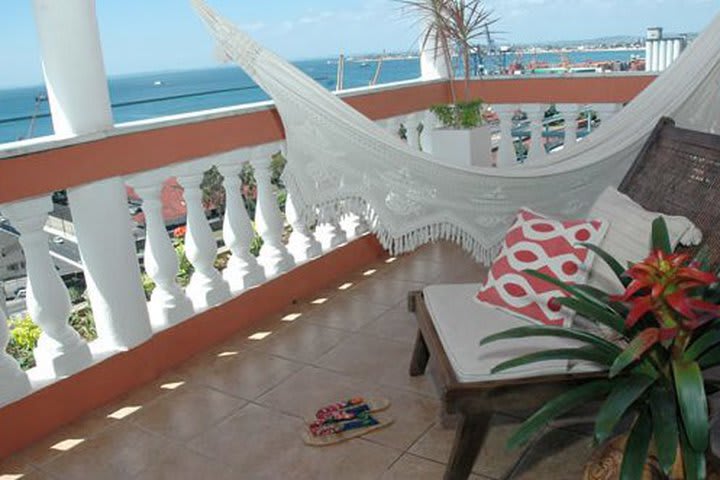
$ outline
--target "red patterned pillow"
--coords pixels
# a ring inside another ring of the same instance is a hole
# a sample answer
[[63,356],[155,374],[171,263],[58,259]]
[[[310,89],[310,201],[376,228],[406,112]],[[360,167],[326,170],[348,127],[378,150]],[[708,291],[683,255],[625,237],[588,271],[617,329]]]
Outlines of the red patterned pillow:
[[556,326],[569,326],[574,313],[562,307],[553,299],[565,296],[564,292],[552,284],[524,273],[527,269],[536,270],[569,283],[581,284],[586,281],[594,256],[592,252],[577,244],[582,243],[598,244],[603,238],[607,229],[607,222],[600,220],[581,220],[559,221],[547,218],[527,209],[521,209],[513,226],[508,230],[500,253],[491,267],[487,281],[476,297],[478,301],[542,324]]

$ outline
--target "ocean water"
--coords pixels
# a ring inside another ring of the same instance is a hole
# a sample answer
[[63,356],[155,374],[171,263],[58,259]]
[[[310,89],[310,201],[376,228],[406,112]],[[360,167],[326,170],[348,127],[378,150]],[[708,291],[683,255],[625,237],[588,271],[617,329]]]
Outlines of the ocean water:
[[[268,96],[240,69],[232,66],[225,66],[210,69],[149,73],[110,77],[108,81],[115,123],[119,123],[267,100]],[[19,88],[0,90],[0,143],[53,134],[48,107],[47,100],[36,100],[47,94],[43,86],[30,86]],[[390,83],[420,77],[419,59],[385,60],[378,83]],[[294,62],[299,68],[329,90],[335,89],[337,62],[334,58]],[[369,84],[375,72],[376,62],[348,61],[345,70],[345,88],[361,87]],[[574,52],[568,55],[572,64],[588,61],[628,61],[638,51]],[[524,55],[524,61],[535,60],[552,64],[561,62],[558,54]],[[508,55],[506,62],[512,61],[515,57]]]

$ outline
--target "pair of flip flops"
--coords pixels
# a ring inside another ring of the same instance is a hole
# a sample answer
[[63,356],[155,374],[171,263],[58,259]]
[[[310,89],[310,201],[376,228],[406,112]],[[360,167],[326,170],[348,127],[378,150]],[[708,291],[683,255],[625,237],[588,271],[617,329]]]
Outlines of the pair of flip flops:
[[394,421],[390,416],[380,413],[390,407],[390,401],[383,398],[372,398],[368,399],[357,397],[345,401],[325,406],[317,411],[314,417],[306,419],[306,424],[302,434],[305,444],[313,446],[325,446],[335,444],[365,435],[371,432],[386,427]]

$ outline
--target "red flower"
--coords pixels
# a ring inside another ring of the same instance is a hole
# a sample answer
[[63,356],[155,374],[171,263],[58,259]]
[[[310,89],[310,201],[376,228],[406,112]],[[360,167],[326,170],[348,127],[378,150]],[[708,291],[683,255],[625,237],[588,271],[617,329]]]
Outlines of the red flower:
[[176,239],[180,239],[184,238],[187,232],[187,227],[183,225],[178,227],[173,230],[173,235]]
[[666,254],[658,249],[642,262],[633,265],[626,273],[632,280],[623,295],[613,297],[613,301],[630,302],[631,308],[626,320],[626,327],[633,327],[646,313],[652,313],[660,326],[663,339],[668,339],[676,336],[679,327],[685,330],[693,330],[720,314],[720,306],[712,304],[696,297],[693,292],[695,288],[708,286],[719,281],[716,275],[700,270],[693,264],[688,265],[690,258],[687,254]]

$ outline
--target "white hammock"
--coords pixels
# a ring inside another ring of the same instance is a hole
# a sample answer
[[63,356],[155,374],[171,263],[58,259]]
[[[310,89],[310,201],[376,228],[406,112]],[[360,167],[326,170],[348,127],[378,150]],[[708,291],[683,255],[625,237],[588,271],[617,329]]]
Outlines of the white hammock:
[[585,214],[594,200],[605,187],[619,183],[661,116],[673,117],[680,126],[713,133],[720,131],[720,15],[675,63],[624,109],[583,142],[552,155],[543,166],[525,165],[506,169],[484,168],[466,169],[439,164],[433,157],[406,146],[286,61],[258,44],[228,21],[214,13],[202,0],[192,0],[224,52],[244,70],[275,102],[285,128],[288,163],[283,177],[296,207],[305,221],[326,220],[348,212],[359,214],[367,219],[383,245],[395,254],[410,251],[427,242],[442,238],[458,242],[479,261],[489,263],[494,257],[505,232],[519,207],[527,206],[547,214],[573,218]]

